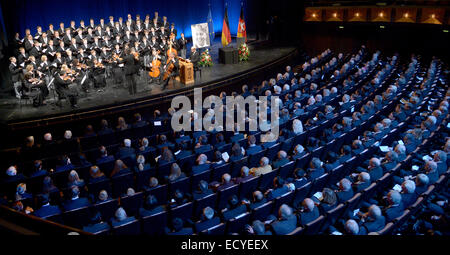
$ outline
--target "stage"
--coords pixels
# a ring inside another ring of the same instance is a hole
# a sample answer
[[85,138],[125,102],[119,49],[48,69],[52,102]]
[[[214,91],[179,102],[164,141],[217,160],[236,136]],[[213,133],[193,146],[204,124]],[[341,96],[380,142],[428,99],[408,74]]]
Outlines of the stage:
[[[64,99],[62,107],[55,106],[52,92],[47,99],[47,105],[37,108],[33,107],[31,103],[24,100],[19,105],[19,100],[11,95],[9,95],[1,100],[0,105],[0,120],[3,124],[12,128],[16,127],[37,126],[41,126],[43,122],[56,121],[63,118],[78,119],[83,115],[89,115],[98,114],[102,111],[107,112],[119,109],[131,108],[138,105],[148,104],[170,99],[177,95],[183,94],[187,95],[192,92],[194,87],[201,87],[205,89],[218,88],[230,83],[231,81],[235,82],[238,77],[244,77],[257,69],[261,72],[262,68],[271,66],[275,63],[295,55],[297,51],[295,47],[275,46],[262,42],[255,41],[250,44],[251,55],[249,61],[231,65],[219,64],[218,48],[222,46],[220,42],[220,38],[216,38],[210,52],[214,63],[213,67],[203,67],[201,73],[197,72],[195,79],[195,83],[187,86],[178,82],[172,83],[163,91],[160,85],[155,83],[149,84],[145,75],[141,75],[137,87],[137,94],[133,95],[129,95],[128,90],[124,84],[113,84],[112,79],[107,79],[107,85],[104,91],[98,91],[92,88],[88,94],[80,97],[78,104],[79,108],[74,110],[70,106],[68,102]],[[41,122],[41,124],[36,124],[36,122]]]

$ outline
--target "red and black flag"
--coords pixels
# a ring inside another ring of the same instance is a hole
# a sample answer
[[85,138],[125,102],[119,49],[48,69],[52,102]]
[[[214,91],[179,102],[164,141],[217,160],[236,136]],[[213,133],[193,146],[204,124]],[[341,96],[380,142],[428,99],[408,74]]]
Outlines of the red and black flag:
[[245,41],[247,41],[247,39],[246,26],[244,16],[244,10],[243,5],[241,6],[240,19],[239,17],[238,32],[237,37],[241,38],[245,38]]
[[222,33],[222,45],[225,46],[226,46],[231,43],[231,36],[228,17],[227,5],[225,8],[225,12],[223,24]]

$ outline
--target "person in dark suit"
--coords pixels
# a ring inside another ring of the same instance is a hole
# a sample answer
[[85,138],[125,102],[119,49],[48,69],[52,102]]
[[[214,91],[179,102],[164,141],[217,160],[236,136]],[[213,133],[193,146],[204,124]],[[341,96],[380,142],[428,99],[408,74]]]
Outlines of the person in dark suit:
[[125,211],[122,207],[119,207],[116,211],[113,219],[111,219],[111,223],[112,227],[118,227],[126,224],[135,220],[135,218],[134,216],[128,217],[127,213]]
[[143,217],[156,214],[164,211],[165,209],[165,207],[161,205],[158,205],[158,202],[155,196],[151,195],[148,195],[144,202],[144,206],[139,209],[139,216],[142,217]]
[[415,184],[412,180],[405,180],[402,184],[401,186],[402,188],[401,194],[402,202],[404,206],[404,208],[408,208],[410,206],[415,203],[418,197],[416,193],[415,192],[416,185]]
[[192,167],[192,174],[198,174],[206,171],[210,169],[211,165],[211,164],[208,163],[207,156],[204,154],[200,154],[197,159],[197,165],[196,165]]
[[207,207],[203,209],[202,219],[194,224],[194,229],[195,229],[197,233],[199,233],[203,231],[211,228],[220,224],[220,218],[214,215],[214,211],[211,207]]
[[123,144],[123,146],[119,148],[118,153],[117,151],[116,158],[118,159],[128,157],[136,157],[135,153],[135,149],[131,147],[131,140],[129,139],[124,139]]
[[97,160],[96,158],[96,164],[98,165],[107,162],[114,161],[114,156],[108,154],[106,147],[102,146],[99,148],[100,152],[100,156]]
[[10,57],[9,59],[10,61],[9,69],[11,76],[11,80],[13,84],[15,93],[17,98],[20,98],[22,94],[21,91],[20,87],[22,86],[21,83],[21,79],[22,69],[18,66],[17,61],[18,60],[14,57]]
[[191,47],[191,51],[189,60],[193,63],[194,67],[198,67],[198,63],[200,60],[200,54],[196,49],[195,47]]
[[234,183],[231,179],[231,176],[227,173],[222,176],[222,183],[217,187],[217,191],[220,191],[228,188],[234,185]]
[[387,198],[388,206],[383,209],[383,213],[385,217],[387,222],[389,222],[402,215],[404,208],[402,201],[402,197],[400,193],[398,191],[392,190],[388,193]]
[[90,221],[89,225],[83,227],[83,231],[85,231],[93,234],[105,231],[109,231],[111,227],[110,226],[108,223],[103,221],[100,211],[94,214],[94,215],[90,220]]
[[247,166],[243,166],[240,171],[241,175],[240,176],[233,179],[233,180],[235,184],[239,184],[246,181],[251,179],[254,178],[253,176],[249,174],[250,170]]
[[210,188],[209,190],[208,184],[205,180],[201,180],[198,184],[198,186],[197,190],[193,192],[193,199],[196,200],[203,198],[213,193],[213,192]]
[[366,228],[358,225],[358,224],[355,220],[351,219],[347,220],[344,226],[346,236],[347,235],[366,235],[368,234]]
[[353,197],[354,193],[352,189],[350,180],[346,179],[348,178],[343,178],[339,183],[339,191],[336,192],[336,194],[340,203],[341,203],[345,202]]
[[365,189],[369,187],[371,185],[371,181],[370,176],[367,172],[363,172],[358,175],[358,181],[353,183],[352,187],[355,193],[361,192]]
[[273,169],[276,169],[280,167],[289,163],[289,159],[287,157],[287,153],[284,151],[282,150],[278,152],[277,156],[277,160],[276,160],[272,163]]
[[[178,49],[180,52],[180,56],[184,59],[186,59],[187,47],[188,40],[184,37],[184,33],[181,33],[180,35],[181,37],[177,40]],[[192,53],[190,59],[192,63],[194,63],[195,66],[197,64],[192,61]],[[200,58],[198,58],[197,63],[199,59]],[[175,31],[176,33],[176,28]]]
[[77,104],[78,96],[78,92],[75,88],[71,88],[68,86],[74,82],[70,79],[66,80],[62,77],[64,77],[66,73],[65,71],[62,71],[57,74],[56,75],[54,83],[56,92],[57,92],[58,96],[58,104],[61,105],[60,101],[61,101],[62,97],[68,97],[72,108],[78,108]]
[[86,198],[81,198],[79,197],[80,193],[80,191],[78,187],[77,186],[73,186],[71,189],[71,196],[70,200],[66,201],[63,205],[64,211],[69,211],[73,210],[90,205],[89,200]]
[[325,171],[322,166],[322,163],[319,158],[314,157],[314,158],[311,159],[309,167],[306,172],[306,176],[309,181],[311,181],[321,176],[325,173]]
[[164,64],[163,62],[162,71],[162,76],[161,82],[163,85],[162,89],[165,89],[168,85],[170,79],[179,76],[180,66],[178,59],[172,51],[168,55],[168,59]]
[[174,218],[171,223],[171,229],[167,228],[166,229],[166,234],[169,235],[182,235],[187,236],[185,235],[190,235],[194,234],[193,229],[190,227],[184,227],[184,223],[182,219],[180,218]]
[[128,83],[128,87],[130,95],[136,94],[137,90],[136,91],[137,88],[136,81],[139,69],[139,58],[135,49],[133,48],[130,50],[125,51],[125,55],[121,61],[119,61],[120,64],[124,64],[125,75],[125,79],[126,79]]
[[288,205],[284,204],[280,206],[278,213],[278,219],[274,219],[273,221],[270,225],[270,227],[273,233],[277,235],[285,235],[291,232],[296,229],[297,225],[297,217],[293,214],[292,209]]
[[305,198],[303,202],[302,203],[302,209],[301,207],[300,212],[298,215],[300,225],[304,226],[305,225],[313,221],[319,217],[320,213],[318,207],[316,206],[315,205],[313,200],[309,198]]
[[33,215],[42,218],[47,218],[45,217],[61,214],[61,211],[58,206],[50,205],[49,197],[48,194],[43,194],[39,196],[38,199],[41,205],[41,207],[37,210],[33,212]]
[[415,192],[417,196],[419,196],[423,194],[428,188],[429,180],[428,176],[422,173],[421,173],[417,175],[416,174],[415,183]]
[[365,214],[358,213],[358,215],[365,221],[361,222],[361,227],[364,227],[367,231],[367,233],[380,231],[381,230],[385,227],[386,221],[385,217],[382,215],[381,210],[377,205],[371,205],[369,208],[368,212]]
[[247,155],[253,155],[261,151],[262,151],[262,147],[260,145],[256,145],[256,137],[253,135],[249,135],[247,139],[248,141],[248,147],[246,151]]
[[383,168],[384,172],[388,172],[395,168],[395,167],[398,163],[398,154],[394,151],[388,151],[382,161],[381,166]]

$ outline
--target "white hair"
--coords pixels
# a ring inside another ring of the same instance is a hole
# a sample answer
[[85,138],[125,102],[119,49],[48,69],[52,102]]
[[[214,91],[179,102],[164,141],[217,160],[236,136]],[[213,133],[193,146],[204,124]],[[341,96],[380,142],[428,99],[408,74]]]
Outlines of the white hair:
[[7,169],[6,174],[9,176],[16,176],[17,172],[17,170],[15,166],[11,166]]
[[131,147],[131,140],[129,139],[124,139],[124,143],[125,147]]
[[115,213],[115,216],[118,221],[122,221],[126,219],[127,217],[127,215],[125,211],[122,207],[121,207],[117,209]]
[[340,181],[340,185],[344,191],[347,191],[351,189],[351,184],[350,180],[346,179],[348,178],[344,178]]
[[399,204],[401,201],[401,195],[398,191],[392,190],[388,193],[388,196],[394,205],[395,204]]
[[261,162],[263,166],[267,166],[269,163],[269,159],[266,157],[262,157],[260,161]]
[[410,194],[411,194],[415,191],[415,187],[416,187],[414,182],[410,180],[407,180],[403,182],[402,185],[403,190]]
[[214,210],[210,207],[209,206],[203,209],[203,213],[206,218],[207,219],[209,220],[213,218],[214,216]]
[[44,140],[47,141],[51,141],[52,140],[52,136],[51,133],[46,133],[44,136]]
[[349,221],[348,219],[346,223],[345,224],[345,228],[347,232],[353,234],[353,235],[357,235],[359,232],[359,227],[355,220],[351,219]]
[[66,130],[64,134],[64,138],[67,139],[71,139],[72,137],[72,132],[70,130]]
[[380,216],[381,216],[381,209],[376,205],[372,205],[370,206],[368,211],[370,216],[372,216],[372,218],[376,218]]
[[280,206],[279,210],[279,214],[283,219],[287,219],[288,217],[292,215],[292,210],[288,205],[284,204]]
[[293,130],[293,131],[296,135],[302,133],[303,133],[303,126],[301,120],[297,119],[294,119],[292,126]]

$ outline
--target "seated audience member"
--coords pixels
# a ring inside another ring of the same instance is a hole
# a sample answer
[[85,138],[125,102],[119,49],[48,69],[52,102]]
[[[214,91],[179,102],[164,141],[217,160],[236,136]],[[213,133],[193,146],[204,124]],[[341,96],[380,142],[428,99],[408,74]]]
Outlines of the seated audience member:
[[330,150],[327,154],[327,155],[324,168],[325,170],[325,171],[329,172],[334,169],[338,167],[340,164],[339,160],[338,159],[338,155],[335,153],[331,151]]
[[181,169],[177,163],[173,163],[171,166],[170,175],[166,177],[168,182],[173,182],[185,177],[186,177],[185,173],[182,172]]
[[298,217],[300,225],[304,226],[318,218],[320,214],[318,207],[315,205],[313,200],[309,198],[305,198],[302,203],[302,206],[298,215]]
[[423,171],[428,177],[429,181],[429,184],[434,184],[439,178],[438,172],[437,170],[437,166],[436,162],[432,161],[427,161],[425,164]]
[[129,125],[128,125],[123,117],[119,117],[118,120],[117,124],[118,122],[118,124],[116,128],[117,131],[121,131],[125,130],[129,128]]
[[96,136],[96,134],[92,125],[87,125],[85,129],[84,137],[91,137]]
[[151,195],[148,195],[144,201],[143,205],[139,210],[139,214],[142,218],[143,217],[156,214],[164,211],[165,210],[164,206],[158,205],[158,202],[155,196]]
[[341,203],[345,202],[352,198],[354,194],[352,189],[351,182],[351,181],[346,178],[343,178],[339,183],[339,191],[336,192],[337,198],[338,196],[338,201]]
[[127,157],[131,157],[135,158],[136,157],[135,153],[135,149],[131,147],[131,140],[129,139],[124,139],[123,144],[123,146],[119,148],[118,153],[117,151],[116,157],[117,159],[121,159]]
[[253,178],[255,177],[251,175],[250,174],[250,170],[247,166],[243,166],[240,171],[241,175],[233,180],[235,184],[241,184],[239,183],[244,182]]
[[259,220],[257,220],[252,223],[252,226],[248,226],[248,224],[246,228],[248,234],[253,235],[272,235],[272,233],[270,230],[266,230],[266,227],[264,223]]
[[299,144],[296,146],[295,146],[294,150],[294,154],[291,156],[292,160],[296,160],[306,155],[306,153],[303,146]]
[[50,202],[49,197],[47,194],[43,194],[38,197],[39,205],[40,203],[41,207],[33,212],[33,215],[41,218],[45,218],[51,216],[61,214],[61,211],[58,206],[54,205],[50,205]]
[[417,175],[415,179],[415,192],[417,196],[419,196],[421,195],[428,189],[429,179],[427,175],[421,173]]
[[282,151],[279,151],[277,155],[277,159],[272,163],[273,168],[276,169],[288,163],[289,163],[289,159],[287,157],[287,153],[285,151],[281,150]]
[[226,163],[224,159],[222,157],[222,153],[219,151],[215,151],[214,154],[214,159],[212,163],[211,161],[211,167],[214,168],[215,168],[222,165]]
[[104,135],[110,134],[114,132],[115,131],[111,128],[110,128],[108,123],[107,120],[103,119],[101,121],[101,128],[99,132],[98,133],[99,136]]
[[[338,202],[336,194],[333,190],[328,188],[324,188],[322,192],[322,200],[320,200],[319,209],[322,213],[325,213],[335,208],[338,204]],[[311,198],[314,199],[315,199],[315,197]]]
[[386,153],[385,157],[382,161],[381,165],[385,172],[388,172],[395,168],[398,163],[398,154],[394,151],[390,151]]
[[150,169],[151,167],[151,165],[150,164],[145,162],[145,157],[143,155],[139,155],[136,159],[136,163],[137,163],[134,169],[135,172],[145,171]]
[[105,180],[106,180],[106,177],[103,172],[100,171],[99,167],[94,165],[94,166],[91,167],[89,173],[90,173],[90,177],[89,182],[90,184],[98,182]]
[[401,199],[404,206],[404,208],[408,208],[410,206],[415,203],[418,197],[416,193],[415,192],[416,187],[415,183],[411,180],[406,180],[402,183],[401,188],[402,186],[401,197],[403,199]]
[[367,235],[367,232],[365,227],[360,227],[356,221],[352,219],[349,219],[345,224],[345,234],[348,235]]
[[342,164],[346,162],[348,160],[352,158],[352,150],[350,146],[346,145],[345,145],[341,148],[340,152],[341,152],[339,159],[339,163]]
[[215,216],[214,210],[210,207],[207,207],[203,209],[202,219],[198,222],[194,224],[194,227],[197,233],[199,233],[203,231],[211,228],[215,226],[220,224],[220,218]]
[[146,121],[142,120],[142,117],[139,113],[135,113],[134,116],[134,122],[132,126],[135,128],[143,127],[144,126],[148,124]]
[[105,190],[101,190],[99,193],[97,201],[97,203],[101,203],[111,200],[111,199],[108,195],[107,191]]
[[250,210],[252,210],[266,203],[267,201],[267,200],[264,196],[262,192],[258,190],[257,190],[253,192],[252,197],[252,202],[245,200],[244,201],[248,206]]
[[211,165],[208,161],[207,156],[204,154],[200,154],[197,158],[196,163],[198,164],[192,167],[192,174],[198,174],[209,170],[211,166]]
[[273,183],[273,189],[270,189],[266,191],[266,198],[267,196],[268,200],[272,200],[282,196],[287,193],[295,190],[295,184],[285,183],[285,181],[282,177],[278,176],[274,178]]
[[203,198],[213,193],[213,192],[209,187],[207,182],[203,180],[201,180],[198,184],[197,191],[196,189],[193,193],[193,199],[196,200]]
[[122,174],[127,173],[130,171],[123,161],[119,159],[120,160],[116,160],[115,163],[114,167],[111,173],[111,177],[117,176]]
[[234,143],[231,150],[231,155],[229,161],[230,162],[235,162],[243,158],[243,151],[239,143]]
[[369,187],[371,185],[371,181],[370,176],[367,172],[363,172],[359,174],[358,175],[358,180],[355,182],[354,182],[352,186],[355,193],[361,192],[365,189]]
[[100,158],[96,159],[96,164],[99,165],[103,163],[110,162],[110,161],[114,161],[114,156],[108,156],[108,154],[107,150],[105,146],[101,146],[99,149],[100,151]]
[[439,176],[443,174],[448,170],[447,161],[447,155],[444,151],[440,150],[436,152],[433,158],[433,160],[437,165],[437,171]]
[[71,189],[71,196],[70,200],[67,200],[63,205],[64,211],[69,211],[77,209],[82,207],[89,206],[90,204],[87,198],[81,198],[79,197],[80,193],[79,189],[77,186],[73,186]]
[[272,231],[275,235],[285,235],[291,232],[296,229],[297,223],[297,218],[293,213],[292,208],[285,204],[284,204],[280,206],[278,213],[278,218],[273,217],[272,220],[273,220],[271,224],[270,223],[270,227]]
[[364,221],[360,224],[362,225],[360,226],[365,228],[367,233],[380,231],[381,230],[385,227],[386,221],[385,217],[383,216],[380,208],[376,205],[371,205],[368,210],[369,211],[365,214],[358,213]]
[[43,181],[42,192],[44,194],[49,194],[59,192],[59,189],[55,186],[51,177],[50,176],[46,176]]
[[84,180],[80,179],[78,173],[74,170],[72,170],[69,174],[68,178],[68,182],[67,187],[72,188],[70,187],[76,186],[80,188],[82,188],[86,185],[85,184]]
[[398,161],[400,162],[406,159],[407,155],[406,154],[406,149],[404,145],[402,144],[397,144],[394,149],[395,153],[396,152],[398,157]]
[[224,174],[222,177],[222,181],[217,187],[217,191],[220,191],[228,188],[234,185],[234,183],[231,178],[231,175],[227,174]]
[[296,168],[294,171],[294,178],[288,178],[287,180],[288,182],[293,183],[296,188],[299,188],[305,185],[308,181],[309,180],[305,177],[305,173],[304,170],[300,168]]
[[121,207],[119,207],[116,211],[114,216],[115,217],[111,219],[111,223],[112,227],[118,227],[126,224],[130,222],[135,220],[135,218],[134,216],[128,217],[128,216],[125,210]]
[[262,147],[260,145],[256,145],[256,137],[253,135],[249,135],[247,139],[248,139],[248,147],[246,151],[246,152],[248,156],[253,155],[261,151],[262,151]]
[[324,169],[322,167],[322,163],[319,158],[317,158],[315,157],[311,159],[309,167],[307,170],[306,176],[309,181],[315,180],[317,178],[321,176],[325,173]]
[[190,227],[184,227],[184,223],[182,219],[177,217],[172,220],[170,229],[166,228],[166,234],[169,235],[191,235],[194,233],[192,228]]
[[385,217],[387,222],[389,222],[402,215],[404,208],[402,201],[402,197],[400,193],[398,191],[392,190],[388,193],[387,198],[388,206],[383,209],[383,213]]
[[255,167],[250,170],[250,172],[252,175],[257,177],[270,172],[272,171],[272,168],[269,163],[269,159],[266,157],[262,157],[260,161],[260,165],[259,167]]
[[17,171],[17,168],[14,166],[10,166],[6,171],[6,177],[3,178],[2,183],[17,183],[25,180],[25,176]]

